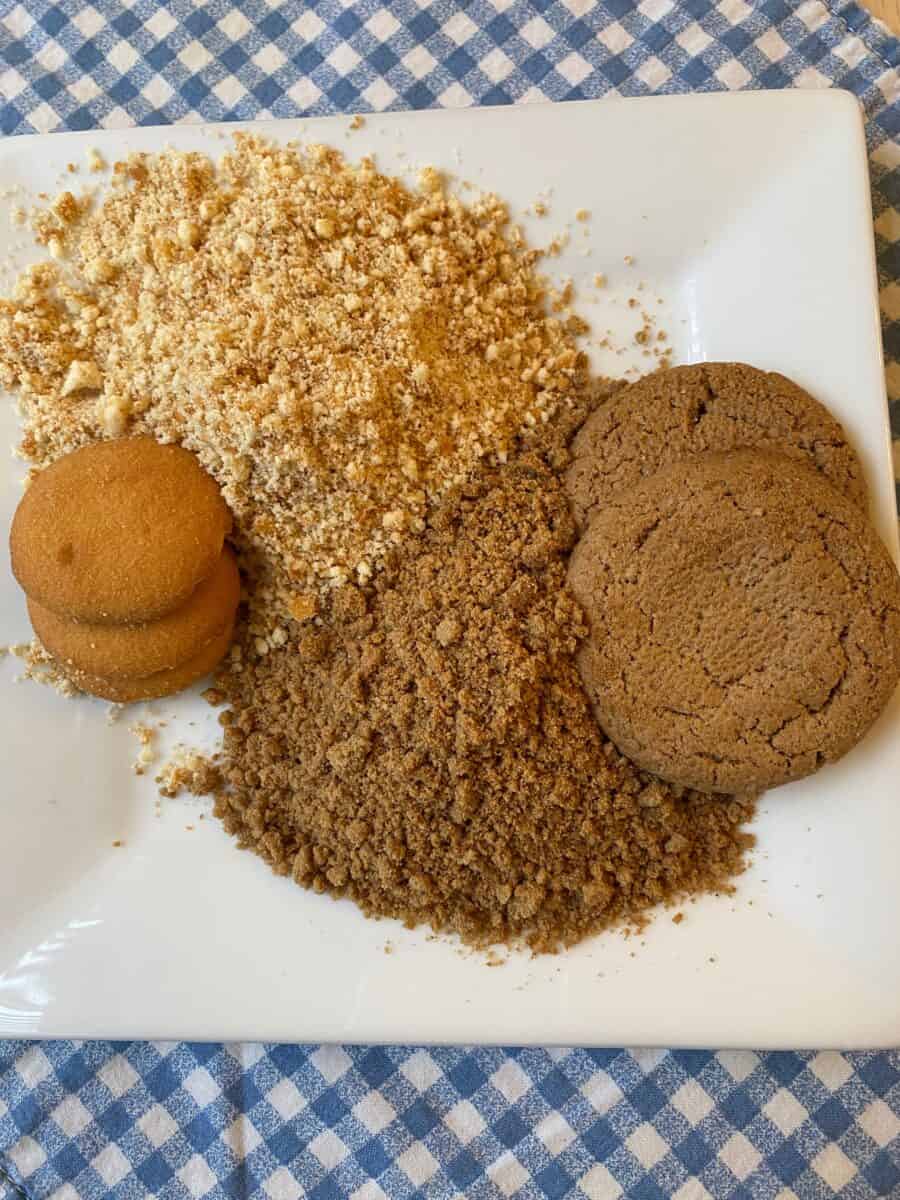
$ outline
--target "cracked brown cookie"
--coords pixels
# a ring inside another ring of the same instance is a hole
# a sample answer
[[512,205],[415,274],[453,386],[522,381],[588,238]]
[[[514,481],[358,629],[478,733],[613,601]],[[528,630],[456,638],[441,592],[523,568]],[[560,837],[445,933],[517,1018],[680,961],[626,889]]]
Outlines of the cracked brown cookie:
[[579,669],[601,727],[634,762],[670,781],[707,791],[749,791],[799,778],[846,753],[862,737],[888,701],[900,676],[900,576],[884,547],[858,507],[802,462],[765,451],[745,450],[681,460],[611,499],[593,519],[570,559],[569,583],[588,616],[591,632],[579,650]]
[[809,461],[841,492],[864,509],[867,499],[859,462],[840,425],[820,403],[786,377],[739,363],[703,363],[657,372],[619,391],[588,418],[572,444],[573,462],[566,476],[566,488],[578,525],[584,528],[596,507],[667,464],[696,454],[746,448],[768,449]]

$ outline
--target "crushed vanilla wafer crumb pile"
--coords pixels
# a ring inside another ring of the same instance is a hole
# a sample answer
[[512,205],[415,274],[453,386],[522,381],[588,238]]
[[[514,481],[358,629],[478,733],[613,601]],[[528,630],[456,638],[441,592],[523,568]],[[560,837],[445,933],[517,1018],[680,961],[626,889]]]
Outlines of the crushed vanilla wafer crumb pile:
[[65,192],[32,219],[37,238],[53,255],[20,278],[14,299],[0,302],[0,382],[18,391],[25,428],[21,451],[37,467],[95,438],[142,432],[192,449],[221,485],[240,529],[242,548],[275,574],[261,597],[277,592],[280,609],[300,619],[312,616],[329,585],[370,580],[392,544],[422,529],[427,506],[464,478],[483,455],[502,462],[519,431],[546,421],[569,403],[585,361],[573,339],[585,326],[568,312],[546,315],[535,260],[498,197],[486,195],[468,205],[447,191],[436,169],[422,170],[417,191],[376,171],[371,159],[351,166],[332,148],[282,148],[239,134],[235,148],[216,164],[199,153],[136,154],[114,168],[111,191],[97,209]]

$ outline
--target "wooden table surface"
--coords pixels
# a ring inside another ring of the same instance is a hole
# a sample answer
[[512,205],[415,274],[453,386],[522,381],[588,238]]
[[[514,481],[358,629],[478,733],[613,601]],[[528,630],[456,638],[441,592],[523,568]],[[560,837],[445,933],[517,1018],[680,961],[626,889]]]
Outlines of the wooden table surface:
[[900,36],[900,0],[860,0],[863,7],[886,24],[894,34]]

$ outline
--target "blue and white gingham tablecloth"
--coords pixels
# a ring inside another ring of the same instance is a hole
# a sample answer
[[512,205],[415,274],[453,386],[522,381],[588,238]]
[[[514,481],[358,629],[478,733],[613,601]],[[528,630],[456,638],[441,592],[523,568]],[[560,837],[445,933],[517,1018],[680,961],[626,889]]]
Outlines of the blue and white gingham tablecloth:
[[[0,1041],[0,1200],[209,1197],[213,1200],[491,1197],[716,1200],[900,1197],[900,1054],[453,1049]],[[900,46],[852,3],[640,0],[505,0],[288,3],[82,0],[0,2],[0,128],[3,134],[159,123],[580,98],[748,88],[840,87],[854,92],[866,109],[889,391],[895,437],[900,435]]]

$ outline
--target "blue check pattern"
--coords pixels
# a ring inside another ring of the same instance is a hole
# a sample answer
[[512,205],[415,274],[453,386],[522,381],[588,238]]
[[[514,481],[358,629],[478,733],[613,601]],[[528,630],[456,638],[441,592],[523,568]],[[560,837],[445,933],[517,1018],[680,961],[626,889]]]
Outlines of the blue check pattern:
[[0,1197],[138,1197],[282,1200],[399,1197],[567,1197],[699,1200],[708,1196],[734,1199],[900,1196],[900,1055],[590,1050],[447,1049],[67,1042],[35,1044],[0,1043],[0,1147],[4,1155]]
[[[548,1050],[0,1041],[0,1200],[136,1198],[257,1200],[494,1197],[666,1200],[900,1197],[900,1052],[874,1054]],[[854,92],[866,111],[888,386],[900,477],[900,45],[852,3],[711,0],[533,0],[433,0],[207,3],[0,1],[0,128],[4,135],[125,125],[503,103],[746,88],[840,87]]]

